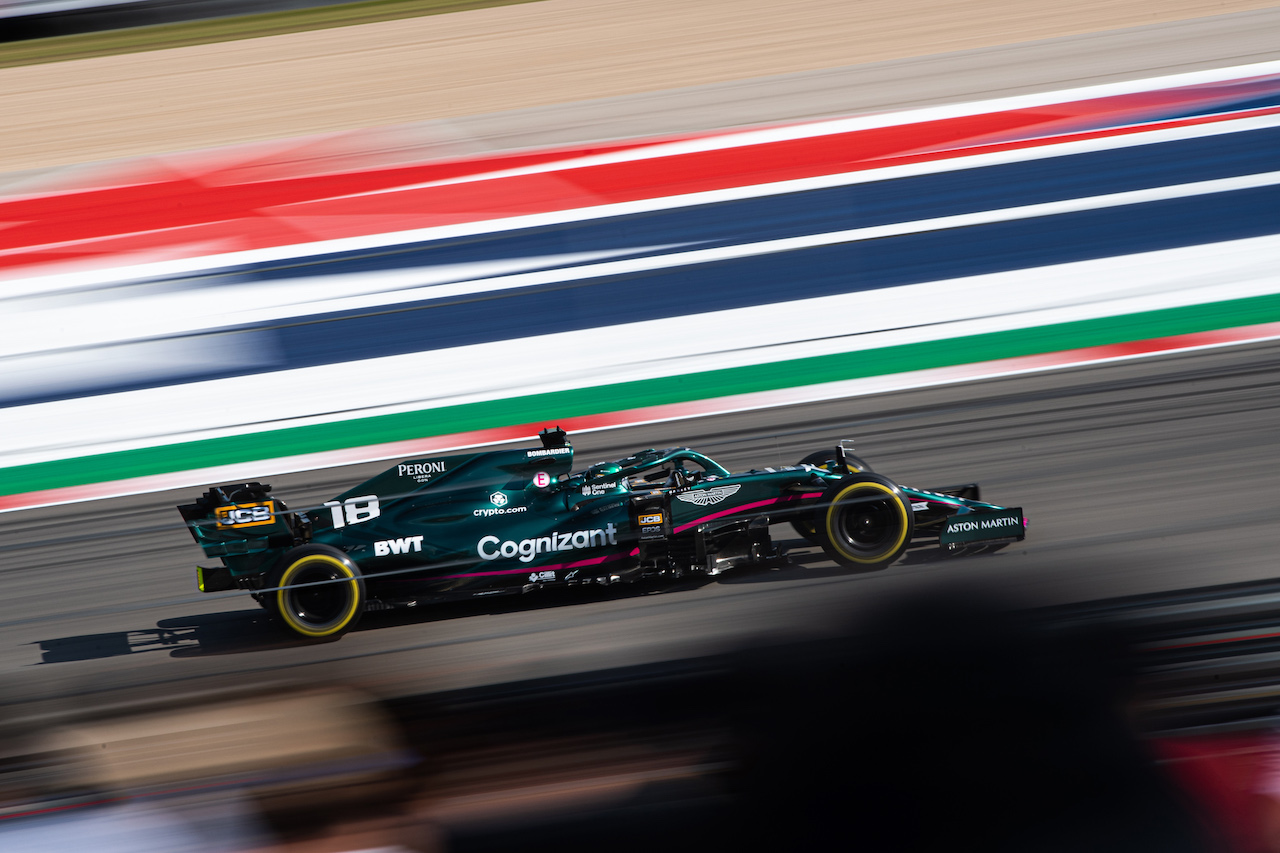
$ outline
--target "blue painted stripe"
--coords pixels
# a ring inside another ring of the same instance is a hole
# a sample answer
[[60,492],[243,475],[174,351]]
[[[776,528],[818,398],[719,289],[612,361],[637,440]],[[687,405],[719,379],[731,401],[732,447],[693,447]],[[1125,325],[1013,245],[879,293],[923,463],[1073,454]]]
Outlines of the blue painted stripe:
[[875,226],[1261,173],[1280,169],[1280,127],[960,170],[566,224],[316,258],[255,268],[252,276],[261,280],[410,268],[567,253],[633,249],[633,258],[654,254],[636,248],[675,243],[694,243],[704,247],[744,244],[854,228]]
[[[819,247],[783,253],[426,302],[398,304],[352,314],[316,316],[254,328],[211,330],[237,350],[257,354],[250,364],[210,365],[161,380],[64,384],[59,392],[0,399],[3,406],[388,356],[639,321],[682,318],[701,313],[1280,233],[1280,188],[1263,188]],[[655,243],[740,244],[1206,180],[1280,170],[1279,128],[1207,137],[677,209],[440,242],[359,255],[345,255],[202,277],[202,283],[244,285],[256,280],[395,269],[642,246]],[[174,281],[148,287],[184,286]],[[109,347],[95,354],[109,358]]]
[[1280,187],[1274,186],[1219,194],[811,248],[803,250],[481,295],[461,300],[363,316],[304,322],[245,334],[268,335],[290,368],[424,351],[649,320],[669,319],[678,323],[695,314],[1116,256],[1280,233]]
[[[692,315],[731,309],[1079,261],[1280,233],[1280,185],[1254,189],[819,247],[789,252],[484,294],[450,302],[227,333],[229,338],[252,351],[272,351],[278,357],[253,369],[238,367],[222,370],[213,364],[203,378],[216,378],[405,354],[648,320],[688,323],[690,335],[699,334]],[[579,358],[582,353],[530,353],[530,358]]]
[[1236,100],[1232,100],[1228,103],[1215,103],[1199,107],[1183,110],[1175,110],[1161,116],[1160,120],[1173,120],[1205,116],[1210,116],[1271,108],[1280,105],[1280,92],[1270,92]]
[[[619,258],[659,255],[642,247],[677,243],[711,247],[751,243],[856,228],[882,225],[1268,172],[1280,169],[1280,128],[1262,129],[878,181],[852,185],[524,229],[259,264],[234,266],[169,283],[174,288],[220,287],[239,283],[418,268],[584,252],[621,251]],[[167,285],[150,281],[146,286],[153,292]]]

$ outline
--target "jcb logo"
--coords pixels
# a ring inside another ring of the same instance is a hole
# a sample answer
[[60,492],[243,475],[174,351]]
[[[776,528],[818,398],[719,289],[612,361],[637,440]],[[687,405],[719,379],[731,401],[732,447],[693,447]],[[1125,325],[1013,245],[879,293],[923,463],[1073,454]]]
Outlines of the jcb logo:
[[215,512],[216,523],[221,527],[240,528],[271,524],[274,517],[274,500],[256,503],[242,504],[217,508]]

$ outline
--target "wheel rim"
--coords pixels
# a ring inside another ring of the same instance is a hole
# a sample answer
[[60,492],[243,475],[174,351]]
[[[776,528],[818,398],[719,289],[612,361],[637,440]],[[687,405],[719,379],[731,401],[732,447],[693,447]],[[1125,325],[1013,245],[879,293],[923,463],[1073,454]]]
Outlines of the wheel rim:
[[898,552],[905,543],[908,533],[909,519],[895,493],[890,488],[867,482],[842,493],[837,498],[840,507],[828,517],[828,533],[832,545],[848,559],[854,562],[872,564],[880,562]]
[[[285,588],[280,591],[280,613],[294,630],[309,636],[327,636],[345,627],[355,615],[359,599],[356,580],[349,570],[338,561],[331,558],[321,556],[304,560],[291,566],[281,581]],[[319,583],[315,586],[302,586]]]
[[887,500],[867,498],[861,500],[842,513],[839,522],[839,529],[843,539],[854,552],[869,556],[884,552],[896,543],[898,536],[898,526],[897,513]]

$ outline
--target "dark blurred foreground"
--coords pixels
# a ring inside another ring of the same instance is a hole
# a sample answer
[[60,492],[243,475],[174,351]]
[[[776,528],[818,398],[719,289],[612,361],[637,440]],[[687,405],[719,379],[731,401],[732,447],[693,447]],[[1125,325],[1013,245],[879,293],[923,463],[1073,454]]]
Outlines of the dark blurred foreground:
[[911,599],[880,613],[878,624],[821,646],[799,660],[775,648],[745,661],[736,680],[746,699],[739,738],[744,750],[735,824],[747,839],[772,849],[816,849],[833,844],[867,850],[1108,851],[1213,849],[1210,838],[1129,725],[1129,680],[1123,647],[1106,634],[1058,633],[984,596],[963,592],[955,595]]
[[349,850],[378,848],[455,851],[720,849],[809,850],[838,846],[869,850],[1091,851],[1269,849],[1257,836],[1243,842],[1214,827],[1212,805],[1190,799],[1135,730],[1127,650],[1118,636],[1053,627],[982,593],[950,590],[946,595],[903,599],[837,638],[763,646],[724,656],[379,702],[354,690],[281,685],[190,696],[106,712],[88,709],[60,720],[12,720],[0,765],[0,849],[13,850]]

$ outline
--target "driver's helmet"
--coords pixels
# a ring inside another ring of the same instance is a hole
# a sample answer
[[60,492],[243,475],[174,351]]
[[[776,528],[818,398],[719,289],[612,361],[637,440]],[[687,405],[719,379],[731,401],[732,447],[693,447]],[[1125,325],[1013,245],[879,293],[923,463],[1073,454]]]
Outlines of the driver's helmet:
[[686,488],[694,483],[695,479],[692,473],[684,468],[682,460],[676,462],[669,475],[666,484],[668,488],[672,488],[681,489]]
[[589,477],[594,479],[605,478],[618,474],[622,470],[622,466],[615,462],[607,462],[594,465],[589,468],[587,472]]
[[[592,481],[606,480],[616,477],[622,470],[622,466],[615,462],[607,462],[594,465],[588,468],[586,474],[588,484]],[[611,484],[599,484],[594,488],[590,485],[585,485],[583,494],[601,494],[597,490]],[[630,485],[624,477],[617,481],[617,487],[622,490],[630,491]]]

